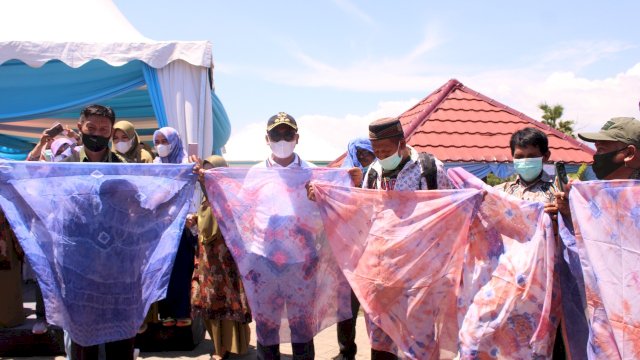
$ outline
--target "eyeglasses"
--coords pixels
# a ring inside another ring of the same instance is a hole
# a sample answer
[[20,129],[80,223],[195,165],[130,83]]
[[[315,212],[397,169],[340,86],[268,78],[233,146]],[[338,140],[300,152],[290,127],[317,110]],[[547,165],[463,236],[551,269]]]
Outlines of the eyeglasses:
[[288,131],[284,132],[269,132],[268,135],[270,140],[274,142],[278,142],[282,140],[289,142],[293,140],[295,137],[296,133],[292,131]]

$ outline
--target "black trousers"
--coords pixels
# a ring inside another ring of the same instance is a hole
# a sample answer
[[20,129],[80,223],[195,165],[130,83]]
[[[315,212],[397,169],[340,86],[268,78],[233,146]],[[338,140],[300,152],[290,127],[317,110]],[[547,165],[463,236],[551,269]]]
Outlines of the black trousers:
[[345,360],[350,360],[354,359],[357,352],[357,346],[355,342],[356,330],[357,316],[360,308],[360,304],[355,294],[351,290],[351,304],[352,318],[342,321],[337,324],[337,335],[341,358]]
[[[108,360],[133,360],[135,339],[135,337],[133,338],[110,342],[105,344],[106,358]],[[71,360],[99,360],[99,345],[87,346],[88,347],[81,346],[72,341],[71,346]]]
[[[293,356],[292,357],[293,360],[313,360],[315,357],[315,351],[314,344],[313,340],[306,343],[292,343]],[[280,355],[279,344],[267,346],[262,345],[258,341],[257,346],[257,360],[280,360]]]
[[197,239],[189,230],[185,228],[180,241],[176,255],[169,282],[165,299],[159,301],[159,312],[161,318],[174,318],[178,319],[191,317],[191,282],[194,269],[195,249],[195,244],[197,244]]

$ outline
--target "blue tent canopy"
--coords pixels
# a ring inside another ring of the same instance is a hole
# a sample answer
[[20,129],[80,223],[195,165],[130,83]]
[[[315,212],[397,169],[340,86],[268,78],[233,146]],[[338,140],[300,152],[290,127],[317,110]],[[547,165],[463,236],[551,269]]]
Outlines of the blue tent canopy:
[[[97,103],[111,106],[116,113],[118,119],[131,121],[143,137],[150,135],[160,126],[167,126],[159,119],[167,119],[161,101],[153,102],[149,89],[160,91],[161,86],[157,82],[156,69],[136,59],[120,66],[113,66],[100,60],[92,60],[77,68],[73,68],[58,60],[52,60],[37,68],[32,67],[18,60],[9,60],[0,65],[0,129],[3,133],[0,137],[0,157],[15,160],[24,159],[39,139],[43,130],[51,124],[52,120],[47,123],[30,121],[34,119],[67,119],[75,122],[78,118],[80,110],[87,105]],[[205,149],[206,152],[218,153],[230,137],[230,121],[222,104],[212,90],[211,99],[213,118],[213,149]],[[161,93],[155,93],[156,97],[161,97]]]

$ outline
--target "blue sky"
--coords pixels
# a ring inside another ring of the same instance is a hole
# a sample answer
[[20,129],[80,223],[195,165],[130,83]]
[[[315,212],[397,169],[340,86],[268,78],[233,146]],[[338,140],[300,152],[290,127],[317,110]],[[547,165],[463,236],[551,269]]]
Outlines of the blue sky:
[[366,135],[366,125],[377,117],[398,115],[453,77],[470,87],[539,120],[541,113],[536,107],[541,101],[565,105],[565,118],[577,120],[579,130],[594,130],[613,116],[640,116],[637,109],[640,98],[640,1],[597,2],[593,1],[438,1],[366,1],[344,0],[308,1],[167,1],[115,0],[115,4],[143,35],[156,40],[210,40],[213,44],[216,91],[223,102],[232,122],[232,137],[227,146],[227,157],[233,160],[262,159],[269,151],[263,140],[266,121],[275,112],[286,111],[298,119],[301,137],[297,152],[309,160],[335,159],[344,149],[349,138]]

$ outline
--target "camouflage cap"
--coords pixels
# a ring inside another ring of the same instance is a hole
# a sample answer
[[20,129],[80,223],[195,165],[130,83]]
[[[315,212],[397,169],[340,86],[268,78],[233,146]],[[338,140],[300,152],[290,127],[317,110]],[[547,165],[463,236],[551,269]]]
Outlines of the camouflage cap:
[[578,134],[579,138],[587,142],[604,141],[616,141],[635,146],[636,148],[640,148],[640,121],[631,117],[616,117],[606,122],[599,132],[589,133],[582,133]]

